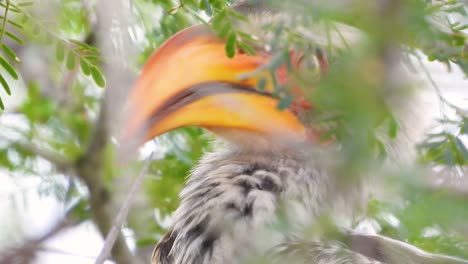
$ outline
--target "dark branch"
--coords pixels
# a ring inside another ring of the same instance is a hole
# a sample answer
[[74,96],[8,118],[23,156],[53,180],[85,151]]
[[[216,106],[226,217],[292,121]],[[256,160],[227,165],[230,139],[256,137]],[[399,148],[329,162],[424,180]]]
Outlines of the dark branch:
[[363,255],[379,261],[383,263],[394,264],[468,264],[468,260],[464,260],[459,258],[436,254],[432,254],[424,251],[416,247],[403,242],[379,235],[367,235],[363,234],[349,233],[348,235],[349,245],[350,249]]
[[40,236],[36,238],[26,240],[22,245],[12,248],[7,249],[0,253],[0,264],[29,264],[35,259],[37,252],[41,250],[43,243],[47,240],[56,235],[65,229],[73,226],[77,224],[78,222],[65,217],[58,222],[47,232]]

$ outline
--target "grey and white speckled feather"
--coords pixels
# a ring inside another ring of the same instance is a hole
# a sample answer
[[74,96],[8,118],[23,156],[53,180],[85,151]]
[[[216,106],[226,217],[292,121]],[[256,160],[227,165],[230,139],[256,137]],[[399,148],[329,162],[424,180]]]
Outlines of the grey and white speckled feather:
[[[232,145],[215,148],[218,150],[206,155],[194,170],[181,194],[182,203],[174,215],[172,231],[158,245],[153,259],[153,263],[178,263],[182,264],[195,263],[232,263],[252,254],[256,255],[265,253],[288,240],[291,236],[300,237],[304,230],[312,220],[320,214],[333,208],[333,202],[338,199],[347,199],[336,194],[335,178],[329,174],[330,170],[320,158],[300,151],[293,154],[266,152],[245,151]],[[277,217],[280,209],[284,210],[282,217]],[[288,224],[278,228],[285,220]],[[340,262],[322,262],[326,263],[342,263]]]

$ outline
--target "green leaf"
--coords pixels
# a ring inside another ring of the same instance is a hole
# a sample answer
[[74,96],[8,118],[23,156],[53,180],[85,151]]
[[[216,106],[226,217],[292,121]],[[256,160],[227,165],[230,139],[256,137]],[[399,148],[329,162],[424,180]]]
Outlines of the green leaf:
[[95,47],[91,46],[84,42],[76,40],[71,39],[70,42],[80,47],[84,50],[88,50],[90,52],[99,52],[99,49]]
[[23,40],[22,40],[18,37],[12,33],[8,31],[5,31],[5,35],[7,36],[19,44],[22,45],[24,44]]
[[456,144],[457,149],[461,155],[464,162],[462,163],[467,163],[468,161],[468,150],[465,145],[460,139],[461,138],[455,137],[454,140],[455,146]]
[[235,32],[231,32],[231,33],[228,38],[226,44],[225,48],[226,54],[229,58],[230,58],[234,57],[236,50],[236,36]]
[[69,51],[67,56],[66,65],[69,70],[73,70],[74,69],[76,64],[75,55],[73,51]]
[[230,33],[228,32],[232,32],[232,28],[230,23],[225,23],[224,25],[218,33],[219,35],[219,37],[224,38]]
[[460,132],[461,134],[465,134],[468,135],[468,118],[463,118],[462,122],[461,123]]
[[84,221],[89,218],[89,201],[86,199],[82,197],[78,197],[70,202],[67,206],[66,210],[66,214],[74,217],[80,221]]
[[55,51],[56,59],[60,62],[62,62],[64,60],[65,56],[65,47],[62,43],[58,42],[57,42]]
[[1,98],[0,96],[0,109],[3,110],[4,110],[4,104],[2,99]]
[[394,139],[396,138],[399,127],[398,124],[394,118],[392,117],[389,121],[388,134],[390,138]]
[[16,5],[20,7],[26,7],[31,6],[35,3],[32,1],[28,1],[30,2],[21,2]]
[[11,90],[7,82],[3,76],[3,75],[0,74],[0,83],[3,87],[5,91],[8,95],[11,95]]
[[282,51],[275,55],[268,64],[268,68],[272,71],[274,72],[275,71],[284,63],[287,53],[287,51],[283,50]]
[[290,106],[294,99],[295,98],[291,95],[289,94],[281,98],[281,99],[277,107],[279,110],[283,110]]
[[83,59],[81,59],[80,62],[80,66],[83,73],[87,76],[89,76],[91,73],[89,64]]
[[140,249],[140,247],[153,246],[158,240],[152,237],[144,237],[146,238],[142,238],[138,240],[137,240],[136,244]]
[[241,50],[245,52],[246,54],[251,55],[255,55],[256,53],[256,51],[249,45],[244,42],[243,43],[242,41],[237,43]]
[[19,63],[22,61],[16,56],[16,55],[14,51],[6,45],[7,44],[2,43],[2,48],[5,53],[6,54],[12,59]]
[[259,40],[257,40],[249,34],[241,31],[237,31],[237,35],[239,36],[245,41],[257,42]]
[[381,141],[376,138],[375,137],[375,142],[377,149],[377,154],[380,159],[385,159],[387,156],[387,152],[385,146],[382,141]]
[[214,30],[215,29],[217,31],[221,30],[221,29],[225,22],[226,23],[225,19],[227,15],[227,14],[226,10],[223,10],[214,17],[211,22]]
[[91,66],[90,70],[91,72],[92,77],[96,84],[97,85],[100,87],[104,87],[105,85],[105,80],[102,73],[99,68],[95,66]]
[[458,31],[462,31],[466,29],[468,29],[468,24],[464,24],[466,25],[461,25],[453,28],[453,30]]
[[3,67],[11,76],[13,78],[16,80],[18,79],[18,73],[17,75],[16,71],[12,65],[6,60],[2,57],[0,55],[0,63]]
[[257,86],[258,90],[261,91],[265,91],[266,84],[266,80],[265,78],[261,78],[258,83]]
[[211,17],[213,15],[213,11],[211,7],[211,4],[207,1],[209,0],[203,0],[201,1],[200,2],[200,9],[204,10],[205,11],[207,15]]
[[[13,26],[19,29],[23,29],[23,26],[9,19],[7,19],[7,22]],[[2,16],[0,16],[0,20],[1,18],[3,21],[4,17]]]
[[173,7],[168,10],[168,14],[171,15],[172,15],[176,14],[179,9],[180,6],[176,6],[174,7]]
[[83,58],[85,58],[85,59],[89,61],[87,62],[94,63],[101,61],[103,59],[100,56],[96,55],[84,55]]
[[231,16],[242,21],[247,22],[248,22],[248,20],[247,16],[246,16],[235,11],[231,9],[228,10],[230,16]]
[[209,0],[209,3],[216,9],[221,9],[226,6],[227,1],[213,0]]
[[[20,9],[19,11],[14,5],[10,3],[8,11],[10,11],[16,13],[20,13]],[[6,7],[6,5],[1,2],[0,1],[0,6],[4,7],[5,9]]]
[[442,157],[446,165],[450,166],[454,166],[456,163],[455,156],[452,148],[446,147],[448,148],[443,149],[442,152]]

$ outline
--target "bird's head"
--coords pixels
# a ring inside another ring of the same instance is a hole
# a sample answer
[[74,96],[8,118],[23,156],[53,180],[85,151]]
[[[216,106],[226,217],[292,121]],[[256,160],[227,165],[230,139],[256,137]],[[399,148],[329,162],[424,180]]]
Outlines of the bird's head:
[[[206,26],[194,26],[179,32],[162,45],[149,59],[130,93],[128,107],[128,121],[126,122],[123,136],[125,140],[133,139],[138,144],[177,128],[191,126],[198,126],[209,130],[229,140],[247,145],[260,141],[267,142],[301,143],[316,140],[316,132],[299,117],[312,108],[298,87],[292,86],[288,91],[294,98],[291,104],[285,109],[279,109],[279,99],[273,95],[273,86],[271,80],[266,82],[262,90],[258,89],[260,80],[272,75],[260,69],[271,60],[272,55],[260,50],[254,55],[248,55],[239,50],[233,58],[227,58],[225,48],[225,41],[217,37]],[[279,83],[288,82],[288,72],[284,66],[275,71],[276,78]],[[301,67],[302,56],[297,52],[292,52],[290,57],[293,67]]]

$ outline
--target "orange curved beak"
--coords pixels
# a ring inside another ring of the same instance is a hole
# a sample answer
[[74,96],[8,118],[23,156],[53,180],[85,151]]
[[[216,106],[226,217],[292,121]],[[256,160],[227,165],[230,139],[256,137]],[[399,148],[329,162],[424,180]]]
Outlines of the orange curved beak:
[[[123,133],[123,140],[135,140],[140,144],[156,136],[180,127],[191,126],[199,126],[205,128],[228,128],[252,131],[262,134],[287,138],[300,139],[305,136],[305,128],[291,111],[277,109],[278,101],[268,93],[255,90],[260,77],[241,78],[247,73],[255,72],[261,66],[268,62],[270,56],[263,54],[252,56],[237,52],[233,58],[228,58],[225,54],[225,42],[219,39],[204,26],[194,26],[180,32],[171,38],[158,49],[149,59],[130,93],[128,105],[128,116]],[[272,88],[267,84],[266,91]]]

